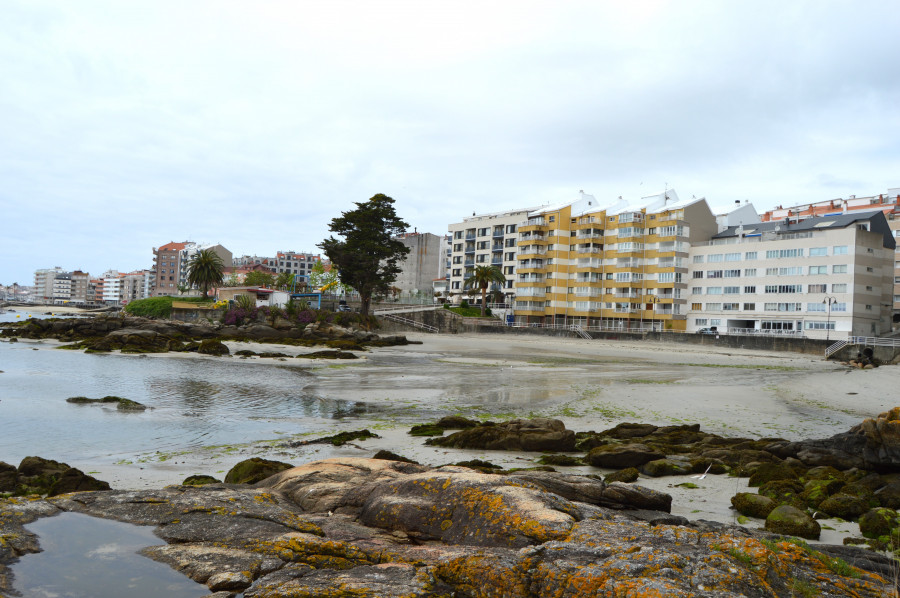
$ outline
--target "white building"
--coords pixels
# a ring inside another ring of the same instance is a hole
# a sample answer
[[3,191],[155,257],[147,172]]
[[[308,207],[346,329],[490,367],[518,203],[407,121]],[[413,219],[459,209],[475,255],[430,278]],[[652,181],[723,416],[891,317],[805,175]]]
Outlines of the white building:
[[[451,237],[449,282],[451,295],[458,300],[463,292],[465,279],[473,272],[475,266],[488,265],[498,266],[507,278],[502,290],[508,299],[514,297],[516,292],[514,285],[516,274],[517,247],[518,239],[517,226],[528,219],[528,214],[538,208],[532,207],[501,212],[473,215],[458,223],[450,224],[448,228]],[[496,290],[500,285],[496,285],[492,290]]]
[[861,213],[732,226],[714,236],[709,242],[692,244],[690,252],[688,332],[709,328],[731,333],[779,333],[838,339],[854,336],[876,336],[890,332],[895,242],[886,218],[881,212]]
[[53,285],[56,276],[65,272],[60,266],[48,269],[40,269],[35,271],[34,282],[34,295],[35,301],[51,302],[53,298]]

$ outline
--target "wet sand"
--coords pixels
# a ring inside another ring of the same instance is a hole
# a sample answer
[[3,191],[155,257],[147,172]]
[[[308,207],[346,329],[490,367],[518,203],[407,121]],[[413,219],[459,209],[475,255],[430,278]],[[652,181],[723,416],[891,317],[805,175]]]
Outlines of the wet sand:
[[[129,465],[97,464],[97,477],[109,481],[114,488],[146,488],[178,483],[189,474],[202,473],[222,477],[233,464],[253,455],[298,464],[327,457],[370,457],[383,448],[431,466],[478,458],[507,467],[534,467],[539,454],[460,450],[426,447],[424,438],[407,435],[410,426],[450,414],[493,420],[538,416],[559,418],[573,431],[604,430],[624,421],[659,424],[699,423],[703,430],[727,436],[801,438],[828,437],[891,408],[898,371],[891,366],[870,370],[853,370],[817,357],[790,353],[721,349],[647,342],[594,341],[533,337],[410,334],[409,338],[423,344],[371,350],[363,360],[344,362],[290,362],[290,366],[314,368],[319,395],[364,402],[361,411],[339,420],[321,422],[321,434],[309,434],[305,439],[366,427],[382,437],[335,447],[319,443],[290,449],[283,440],[170,455],[150,455]],[[686,475],[653,479],[644,477],[638,483],[673,494],[673,512],[694,519],[736,522],[736,513],[730,509],[730,497],[746,488],[746,480],[714,475],[701,480]],[[857,526],[826,521],[821,541],[837,544]],[[280,351],[290,355],[311,350],[292,346],[234,344],[231,350]],[[560,468],[575,473],[607,473],[592,467]],[[252,362],[285,365],[282,360],[250,358]],[[689,481],[697,488],[678,486]]]

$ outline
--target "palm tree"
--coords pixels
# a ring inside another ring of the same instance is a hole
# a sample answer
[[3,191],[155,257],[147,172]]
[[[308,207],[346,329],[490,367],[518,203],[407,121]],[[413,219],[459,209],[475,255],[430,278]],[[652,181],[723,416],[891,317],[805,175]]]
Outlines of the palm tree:
[[199,286],[203,292],[204,299],[207,298],[207,293],[210,286],[222,284],[223,278],[224,264],[222,258],[211,249],[203,249],[193,256],[188,266],[188,282],[193,286]]
[[481,316],[485,317],[486,299],[487,289],[494,283],[502,284],[506,282],[506,278],[500,269],[495,266],[482,265],[475,267],[471,275],[464,280],[464,288],[480,288],[482,297],[481,306]]

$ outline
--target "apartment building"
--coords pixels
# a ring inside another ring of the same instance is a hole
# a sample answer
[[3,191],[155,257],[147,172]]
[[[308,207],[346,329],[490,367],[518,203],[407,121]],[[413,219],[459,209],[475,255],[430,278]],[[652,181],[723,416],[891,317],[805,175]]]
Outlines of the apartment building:
[[52,302],[54,290],[53,286],[56,276],[65,272],[62,268],[57,266],[57,267],[46,269],[39,269],[35,271],[34,280],[34,300],[40,302]]
[[222,260],[223,265],[227,266],[233,262],[232,253],[220,244],[199,244],[189,241],[184,242],[172,242],[153,249],[153,266],[150,277],[151,296],[175,295],[179,293],[179,287],[187,287],[188,269],[192,257],[202,250],[212,249]]
[[[817,216],[829,216],[853,213],[881,211],[886,216],[895,239],[900,238],[900,187],[888,188],[886,193],[871,196],[859,197],[852,195],[848,198],[840,198],[818,202],[785,207],[779,206],[763,214],[760,219],[765,222],[782,220],[786,218],[800,219]],[[893,320],[894,324],[900,324],[900,249],[895,250],[893,281],[894,287],[892,300]]]
[[180,272],[182,271],[183,253],[189,242],[172,242],[153,249],[152,289],[151,296],[177,295],[180,282]]
[[537,208],[525,208],[521,209],[479,215],[475,214],[458,223],[450,224],[448,228],[451,239],[449,274],[449,291],[454,302],[459,302],[463,293],[466,279],[478,265],[492,265],[500,268],[506,278],[506,282],[501,289],[499,284],[494,284],[491,290],[501,290],[508,299],[514,297],[517,291],[515,284],[517,261],[518,225],[527,219],[529,213]]
[[785,219],[731,227],[715,235],[707,242],[693,243],[690,252],[690,282],[688,331],[713,328],[721,332],[801,334],[808,337],[839,339],[851,336],[875,336],[890,332],[895,243],[891,228],[882,211],[859,211],[833,216]]
[[152,272],[149,270],[139,270],[120,275],[120,289],[119,300],[123,305],[133,301],[148,298],[151,292],[151,282]]
[[71,272],[71,288],[70,301],[77,303],[87,303],[93,299],[89,295],[89,288],[90,274],[79,270]]
[[100,275],[103,281],[102,292],[102,302],[108,305],[119,305],[122,297],[122,280],[119,272],[115,270],[109,270]]
[[52,301],[55,304],[69,303],[72,292],[72,274],[69,272],[63,272],[56,275],[53,280]]
[[708,239],[717,232],[716,218],[704,199],[680,200],[674,190],[647,197],[633,205],[620,199],[603,206],[593,196],[582,193],[579,200],[532,211],[518,227],[518,255],[514,315],[518,324],[575,325],[616,329],[655,329],[682,330],[686,329],[688,254],[692,243]]
[[319,254],[305,253],[307,252],[300,253],[292,251],[278,251],[275,258],[269,258],[268,267],[274,271],[276,275],[286,272],[294,275],[295,280],[304,282],[308,280],[308,276],[315,264],[321,261],[321,257]]

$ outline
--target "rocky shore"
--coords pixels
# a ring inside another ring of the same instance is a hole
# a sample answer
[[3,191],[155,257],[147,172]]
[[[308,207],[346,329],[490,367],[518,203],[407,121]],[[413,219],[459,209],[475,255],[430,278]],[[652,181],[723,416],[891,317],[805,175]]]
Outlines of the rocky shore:
[[[451,418],[412,430],[448,447],[499,446],[511,451],[565,449],[569,454],[546,455],[560,467],[577,462],[616,459],[617,472],[606,476],[570,474],[548,467],[506,471],[484,462],[431,467],[385,453],[378,458],[325,459],[296,466],[257,459],[236,465],[222,483],[207,477],[156,490],[49,491],[60,477],[72,480],[76,474],[57,464],[29,458],[26,471],[5,465],[6,480],[22,481],[45,498],[8,498],[0,502],[0,591],[13,596],[8,564],[39,549],[39,540],[23,526],[38,518],[69,511],[154,527],[165,544],[148,548],[143,553],[178,570],[221,596],[408,596],[864,596],[895,595],[898,567],[896,559],[857,546],[806,545],[802,524],[830,516],[828,501],[859,523],[863,542],[891,544],[900,534],[898,490],[900,411],[899,407],[828,439],[791,442],[775,439],[731,439],[701,432],[698,426],[623,424],[601,432],[573,433],[554,419],[516,420],[494,424]],[[671,515],[672,496],[624,480],[629,469],[647,476],[670,476],[679,468],[749,477],[758,494],[738,493],[731,502],[742,515],[766,519],[766,531]]]
[[[281,325],[276,321],[272,325],[256,322],[238,326],[227,326],[219,322],[186,323],[174,320],[163,320],[117,315],[103,315],[89,318],[63,318],[29,319],[23,322],[5,323],[0,330],[0,337],[11,339],[55,339],[69,344],[62,348],[101,352],[119,351],[127,353],[193,352],[210,355],[226,355],[231,352],[222,341],[240,341],[308,346],[322,345],[337,350],[361,350],[373,346],[379,347],[408,344],[406,336],[384,336],[354,327],[350,328],[326,322],[313,322],[301,328],[287,323]],[[256,353],[245,351],[245,356]]]

